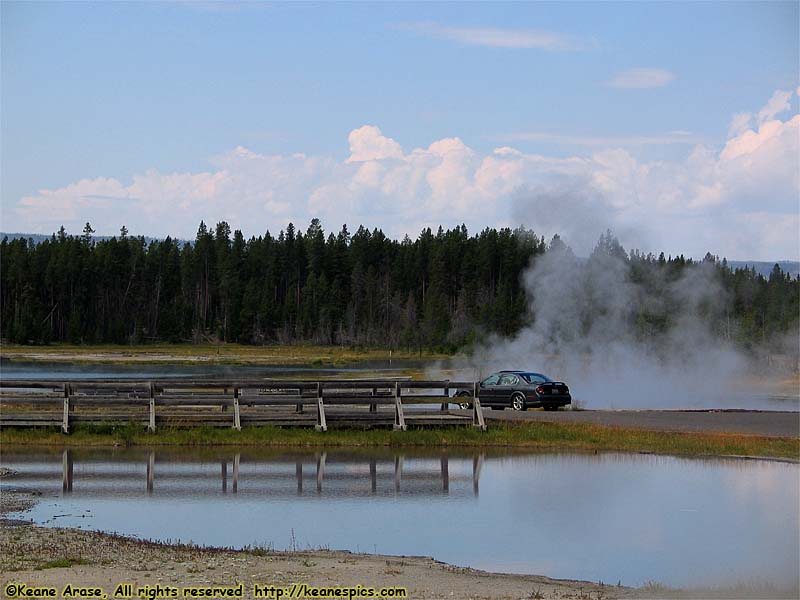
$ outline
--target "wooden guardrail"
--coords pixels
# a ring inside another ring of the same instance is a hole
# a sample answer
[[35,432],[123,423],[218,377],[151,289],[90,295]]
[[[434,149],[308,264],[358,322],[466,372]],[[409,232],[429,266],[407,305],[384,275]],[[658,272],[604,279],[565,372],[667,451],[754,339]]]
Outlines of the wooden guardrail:
[[[319,431],[327,431],[330,421],[338,425],[363,426],[391,425],[395,430],[406,430],[408,426],[469,425],[486,430],[478,396],[479,386],[473,382],[402,380],[391,379],[294,381],[290,380],[111,380],[93,379],[64,381],[48,380],[0,379],[0,427],[56,425],[68,434],[72,422],[102,423],[124,421],[145,422],[152,432],[159,423],[174,426],[206,425],[231,427],[240,431],[243,424],[273,424],[283,426],[313,426]],[[471,406],[470,412],[451,412],[450,405],[467,401]],[[440,405],[437,410],[430,405]]]

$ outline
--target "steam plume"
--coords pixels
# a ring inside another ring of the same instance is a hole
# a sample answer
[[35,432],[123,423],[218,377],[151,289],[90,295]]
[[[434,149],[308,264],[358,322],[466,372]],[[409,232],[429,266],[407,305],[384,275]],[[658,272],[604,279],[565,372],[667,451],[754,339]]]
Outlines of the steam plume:
[[[742,375],[748,371],[748,359],[732,344],[730,328],[724,329],[727,300],[715,262],[700,262],[677,272],[664,265],[648,264],[636,272],[636,259],[629,260],[624,249],[610,231],[601,237],[589,259],[580,259],[555,235],[546,254],[536,258],[523,277],[529,305],[529,324],[511,339],[494,336],[476,349],[468,360],[471,368],[467,376],[485,375],[497,369],[530,369],[569,383],[576,404],[589,408],[702,408],[752,406],[752,390],[742,390]],[[565,194],[550,193],[527,200],[526,208],[546,208],[548,227],[588,203],[576,192]],[[589,219],[574,220],[568,229],[585,244],[587,232],[610,221],[607,207],[593,202]],[[534,214],[527,223],[537,227]]]

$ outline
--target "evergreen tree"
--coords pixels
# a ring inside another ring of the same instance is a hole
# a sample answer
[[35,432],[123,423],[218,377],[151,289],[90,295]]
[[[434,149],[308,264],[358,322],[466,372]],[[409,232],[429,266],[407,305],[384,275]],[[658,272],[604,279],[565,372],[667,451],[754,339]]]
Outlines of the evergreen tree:
[[[359,226],[353,235],[345,224],[337,233],[327,233],[317,218],[302,232],[291,223],[275,237],[269,233],[248,239],[222,221],[211,230],[201,221],[194,242],[184,243],[168,238],[147,244],[143,237],[132,237],[123,225],[117,238],[96,241],[89,222],[77,238],[63,228],[39,245],[24,239],[0,240],[0,334],[4,340],[22,343],[140,343],[214,340],[255,344],[307,342],[453,350],[492,334],[513,335],[530,317],[530,300],[521,275],[544,253],[562,254],[571,264],[578,260],[557,234],[549,243],[526,228],[485,229],[471,236],[464,225],[449,230],[424,228],[415,239],[390,240],[381,230]],[[616,270],[614,281],[624,280],[641,287],[645,296],[663,298],[655,305],[644,302],[625,307],[626,315],[642,340],[665,333],[687,309],[666,293],[667,287],[695,269],[711,269],[724,295],[696,306],[714,332],[747,348],[784,335],[797,326],[800,315],[800,279],[790,277],[776,264],[768,278],[758,275],[753,268],[731,270],[726,260],[707,253],[702,261],[625,250],[609,230],[602,235],[589,260],[595,283],[585,301],[583,328],[589,328],[595,315],[619,308],[605,298],[602,280]]]

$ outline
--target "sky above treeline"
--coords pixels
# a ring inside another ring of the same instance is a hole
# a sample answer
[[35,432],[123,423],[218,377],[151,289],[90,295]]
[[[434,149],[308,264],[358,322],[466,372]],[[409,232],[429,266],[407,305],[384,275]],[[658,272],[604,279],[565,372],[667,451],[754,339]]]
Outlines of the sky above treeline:
[[303,230],[315,216],[329,232],[362,224],[396,237],[416,237],[422,228],[466,224],[472,233],[486,227],[525,226],[548,238],[559,232],[578,253],[587,254],[605,228],[613,229],[626,248],[702,257],[707,251],[735,260],[800,259],[800,118],[799,109],[800,4],[796,2],[721,3],[213,3],[59,3],[5,2],[0,3],[2,35],[0,230],[50,234],[62,225],[77,234],[89,220],[98,234],[114,235],[123,224],[134,234],[194,238],[199,223],[225,220],[247,236],[280,231],[290,220]]

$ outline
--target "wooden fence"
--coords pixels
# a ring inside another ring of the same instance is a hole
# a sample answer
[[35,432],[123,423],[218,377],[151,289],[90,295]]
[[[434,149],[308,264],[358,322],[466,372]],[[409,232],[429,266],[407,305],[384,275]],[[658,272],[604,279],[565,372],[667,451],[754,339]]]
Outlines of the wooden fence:
[[[69,433],[72,423],[95,423],[136,422],[145,423],[151,432],[159,426],[182,427],[200,426],[229,427],[239,430],[245,425],[314,426],[319,431],[326,431],[330,425],[352,427],[391,426],[396,430],[405,430],[410,426],[470,425],[485,431],[486,427],[477,394],[480,386],[473,382],[398,380],[329,380],[307,381],[277,380],[188,380],[184,379],[148,381],[116,379],[48,380],[0,379],[0,427],[23,426],[60,426],[63,433]],[[466,401],[472,404],[469,411],[451,411],[451,406]],[[465,391],[471,398],[457,397]]]

